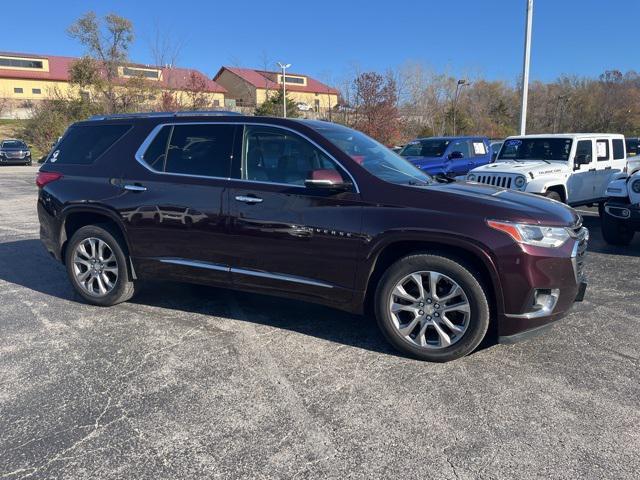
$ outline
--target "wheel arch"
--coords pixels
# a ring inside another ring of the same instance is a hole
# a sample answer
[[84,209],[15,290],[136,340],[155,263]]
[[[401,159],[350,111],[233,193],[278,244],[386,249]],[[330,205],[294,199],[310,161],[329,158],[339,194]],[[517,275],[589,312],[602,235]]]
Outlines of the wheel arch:
[[65,208],[62,213],[62,219],[60,231],[60,256],[63,263],[65,264],[66,248],[70,239],[77,230],[88,225],[101,225],[106,226],[110,233],[122,241],[125,248],[125,254],[129,261],[129,268],[133,279],[137,278],[136,277],[130,255],[131,250],[124,226],[118,214],[114,211],[106,207],[96,205],[74,206]]
[[489,253],[476,243],[470,240],[448,237],[444,238],[436,236],[427,238],[419,236],[402,236],[388,239],[377,247],[370,255],[370,267],[366,277],[364,300],[365,309],[370,309],[377,286],[387,268],[399,259],[411,254],[420,253],[438,254],[459,259],[475,268],[482,277],[482,279],[487,286],[490,304],[494,316],[502,314],[504,310],[504,305],[501,286],[497,268]]

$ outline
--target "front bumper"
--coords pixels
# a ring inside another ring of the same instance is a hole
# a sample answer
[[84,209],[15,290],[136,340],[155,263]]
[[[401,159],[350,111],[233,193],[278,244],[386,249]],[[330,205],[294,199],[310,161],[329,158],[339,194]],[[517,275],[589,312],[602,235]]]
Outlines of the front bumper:
[[30,155],[26,155],[21,157],[8,157],[5,155],[1,156],[0,157],[0,164],[22,164],[27,163],[32,160]]
[[612,217],[630,224],[633,229],[640,230],[640,204],[632,204],[622,201],[616,201],[608,200],[605,205],[605,212]]
[[498,316],[498,337],[501,342],[511,342],[515,339],[527,337],[525,333],[532,330],[532,334],[541,331],[542,327],[562,318],[570,309],[575,302],[583,300],[587,289],[587,283],[584,271],[584,264],[588,239],[588,231],[582,228],[576,230],[576,236],[556,250],[518,245],[519,253],[504,254],[499,256],[499,267],[503,283],[504,312]]

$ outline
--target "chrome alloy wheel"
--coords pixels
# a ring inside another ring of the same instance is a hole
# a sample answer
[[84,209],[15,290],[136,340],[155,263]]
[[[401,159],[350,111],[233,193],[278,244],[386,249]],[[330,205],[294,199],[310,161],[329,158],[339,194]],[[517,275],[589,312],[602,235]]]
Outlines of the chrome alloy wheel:
[[76,280],[83,290],[93,296],[102,297],[111,292],[115,287],[118,277],[118,266],[116,257],[114,253],[107,243],[98,238],[91,237],[83,240],[76,246],[73,256],[73,270]]
[[389,309],[394,326],[400,335],[407,341],[416,346],[427,349],[442,349],[454,344],[462,338],[468,327],[470,316],[470,306],[467,296],[459,284],[446,275],[431,271],[418,271],[403,277],[394,287],[389,298]]

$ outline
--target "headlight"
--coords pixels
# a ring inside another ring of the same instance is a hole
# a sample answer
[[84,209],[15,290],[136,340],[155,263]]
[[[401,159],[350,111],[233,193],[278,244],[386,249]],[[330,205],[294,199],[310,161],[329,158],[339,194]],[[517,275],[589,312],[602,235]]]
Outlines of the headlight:
[[633,192],[638,193],[640,193],[640,179],[637,179],[633,181],[631,185]]
[[563,245],[570,237],[569,231],[563,227],[556,227],[506,222],[491,220],[486,221],[490,227],[506,233],[519,243],[535,246],[553,248],[557,248]]
[[468,174],[467,179],[467,180],[472,182],[476,180],[476,175],[474,174]]
[[514,182],[514,184],[517,188],[521,188],[526,184],[526,180],[525,177],[521,176],[517,176]]

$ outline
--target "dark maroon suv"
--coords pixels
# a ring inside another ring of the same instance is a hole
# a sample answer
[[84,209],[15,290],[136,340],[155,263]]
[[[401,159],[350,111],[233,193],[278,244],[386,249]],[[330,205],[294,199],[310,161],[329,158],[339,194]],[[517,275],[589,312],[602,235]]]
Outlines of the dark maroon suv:
[[333,123],[217,114],[182,114],[177,113],[101,117],[71,125],[38,174],[40,235],[49,252],[64,263],[74,288],[88,303],[106,306],[129,300],[142,279],[166,279],[200,283],[306,300],[357,313],[373,312],[385,337],[401,351],[425,360],[446,361],[471,353],[489,332],[496,332],[501,341],[514,340],[561,317],[584,293],[583,262],[588,234],[575,210],[555,201],[489,186],[451,183],[428,176],[385,147],[361,133]]

